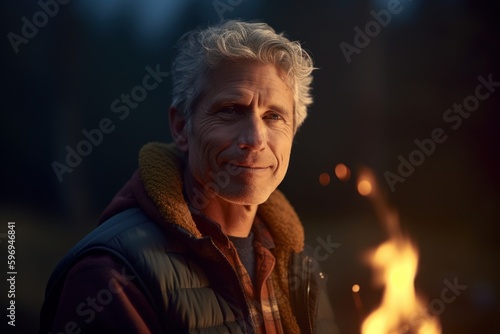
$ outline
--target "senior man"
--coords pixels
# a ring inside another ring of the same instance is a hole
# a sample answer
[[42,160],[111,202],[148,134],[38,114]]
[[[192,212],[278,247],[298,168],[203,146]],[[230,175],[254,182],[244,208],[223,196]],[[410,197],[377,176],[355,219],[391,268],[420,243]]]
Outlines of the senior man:
[[293,208],[277,189],[287,171],[294,136],[304,120],[312,100],[310,93],[313,65],[310,57],[297,42],[289,41],[266,24],[230,21],[217,26],[187,33],[180,39],[178,54],[172,66],[173,101],[169,111],[170,127],[174,144],[151,143],[143,147],[139,155],[139,169],[115,197],[103,214],[99,226],[66,255],[50,278],[41,315],[41,332],[68,333],[337,333],[325,288],[325,275],[317,271],[317,262],[303,253],[304,243],[303,228]]

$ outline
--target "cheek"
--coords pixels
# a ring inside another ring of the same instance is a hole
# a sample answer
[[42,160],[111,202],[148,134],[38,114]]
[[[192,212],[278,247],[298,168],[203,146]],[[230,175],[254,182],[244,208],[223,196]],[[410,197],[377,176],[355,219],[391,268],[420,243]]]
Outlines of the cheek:
[[189,145],[189,153],[188,151],[190,168],[194,176],[200,181],[205,180],[205,181],[209,180],[208,174],[211,172],[216,172],[218,168],[218,163],[217,159],[220,153],[232,142],[228,135],[220,129],[215,129],[207,124],[200,124],[201,126],[196,127],[190,136]]
[[211,131],[210,123],[205,118],[193,116],[193,121],[191,130],[189,133],[189,146],[190,162],[198,161],[202,161],[206,158],[203,155],[207,153],[210,149],[212,138],[213,131]]
[[278,159],[278,161],[280,172],[285,173],[288,167],[290,159],[293,138],[289,136],[280,136],[280,137],[276,142],[275,150],[276,159]]
[[283,173],[286,173],[287,170],[289,165],[290,159],[290,153],[289,149],[286,153],[284,152],[283,152],[281,164],[281,168]]
[[200,133],[199,128],[193,126],[193,131],[189,132],[188,150],[188,154],[189,168],[193,176],[200,182],[203,180],[203,176],[207,173],[206,171],[209,167],[209,146],[208,139],[206,135]]

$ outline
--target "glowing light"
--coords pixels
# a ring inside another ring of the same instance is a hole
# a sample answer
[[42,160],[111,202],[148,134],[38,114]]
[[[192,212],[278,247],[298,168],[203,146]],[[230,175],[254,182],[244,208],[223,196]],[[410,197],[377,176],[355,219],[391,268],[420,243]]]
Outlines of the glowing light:
[[330,182],[330,175],[327,173],[321,173],[319,177],[319,181],[322,186],[327,186]]
[[358,284],[354,284],[352,287],[352,291],[356,293],[360,291],[360,286]]
[[345,164],[341,163],[340,163],[335,166],[335,174],[338,179],[342,181],[346,181],[350,179],[351,174],[350,170]]
[[417,272],[418,262],[418,251],[410,239],[401,232],[397,211],[387,205],[382,193],[379,188],[375,177],[371,171],[365,169],[358,183],[358,191],[363,195],[364,193],[371,194],[370,199],[374,204],[377,213],[389,235],[389,239],[368,254],[366,258],[374,271],[374,283],[378,286],[383,288],[383,292],[381,304],[365,318],[361,328],[361,334],[382,334],[403,333],[426,334],[442,334],[438,318],[428,313],[425,307],[425,300],[417,295],[414,286],[414,280]]
[[368,259],[375,271],[375,284],[385,287],[381,305],[366,318],[362,325],[362,334],[401,333],[403,328],[409,327],[411,333],[424,334],[437,334],[441,333],[438,319],[428,314],[423,315],[424,301],[416,295],[414,287],[414,279],[416,274],[418,262],[418,254],[416,249],[410,241],[402,236],[398,236],[391,239],[381,245],[369,255]]
[[357,188],[359,193],[363,196],[368,196],[372,191],[372,187],[371,183],[367,180],[361,180],[358,184]]

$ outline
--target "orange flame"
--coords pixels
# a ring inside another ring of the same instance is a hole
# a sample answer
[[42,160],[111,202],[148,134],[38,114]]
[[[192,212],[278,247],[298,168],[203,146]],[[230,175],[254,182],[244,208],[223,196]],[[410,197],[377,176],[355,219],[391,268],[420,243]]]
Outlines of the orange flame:
[[[376,180],[372,172],[368,170],[363,170],[358,180],[358,190],[362,195],[367,196],[372,200],[380,220],[382,221],[389,234],[389,239],[368,254],[367,259],[375,271],[374,283],[384,289],[381,305],[367,316],[362,325],[361,334],[403,334],[407,333],[426,334],[441,334],[441,329],[438,319],[433,316],[419,317],[425,309],[424,300],[416,294],[414,287],[414,280],[418,265],[418,252],[412,241],[401,233],[398,216],[396,212],[387,206],[377,185]],[[371,185],[368,193],[361,190],[366,189],[367,185]]]

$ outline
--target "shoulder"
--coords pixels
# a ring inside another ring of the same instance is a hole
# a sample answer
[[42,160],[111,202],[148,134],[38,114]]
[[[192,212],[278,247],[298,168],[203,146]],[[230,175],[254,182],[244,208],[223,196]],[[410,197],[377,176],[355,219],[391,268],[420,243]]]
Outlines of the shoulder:
[[141,209],[135,208],[119,213],[100,225],[70,250],[58,265],[52,274],[47,285],[45,302],[42,308],[42,316],[47,319],[42,321],[42,328],[49,328],[51,321],[64,326],[70,317],[83,318],[85,324],[94,323],[94,316],[101,321],[108,321],[99,315],[102,306],[113,312],[120,310],[131,311],[131,317],[136,317],[135,313],[141,313],[140,318],[148,318],[157,313],[153,311],[142,314],[142,310],[153,310],[161,303],[162,287],[161,277],[167,277],[166,272],[183,271],[182,266],[173,264],[185,262],[171,260],[184,255],[182,248],[174,235],[169,235],[157,224],[147,217]]
[[[85,237],[67,253],[55,269],[51,276],[47,285],[47,294],[56,293],[64,282],[84,272],[97,272],[101,275],[112,275],[116,271],[121,268],[127,268],[129,275],[138,277],[135,283],[146,291],[151,279],[155,279],[158,270],[168,270],[168,266],[159,266],[170,254],[172,249],[178,250],[182,248],[173,236],[168,236],[162,228],[148,217],[138,207],[121,212],[103,223]],[[106,279],[111,277],[104,276],[101,278]],[[120,268],[116,268],[118,263]]]

